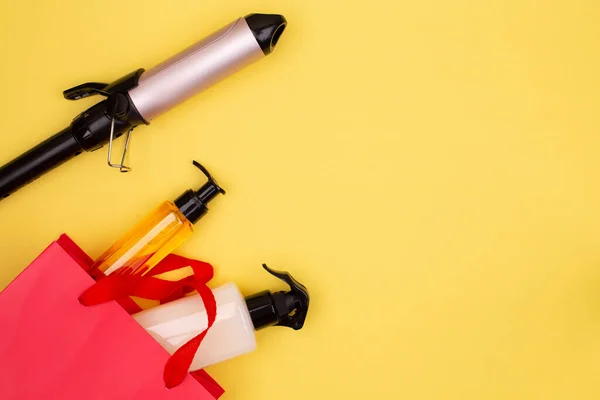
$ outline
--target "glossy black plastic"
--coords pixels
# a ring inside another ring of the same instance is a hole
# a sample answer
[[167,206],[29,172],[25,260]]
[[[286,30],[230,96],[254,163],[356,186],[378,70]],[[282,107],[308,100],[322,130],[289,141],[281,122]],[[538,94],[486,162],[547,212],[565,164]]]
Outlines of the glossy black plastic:
[[109,84],[94,82],[76,86],[63,92],[65,99],[76,100],[98,94],[108,96],[108,98],[91,107],[77,116],[67,128],[0,168],[0,200],[83,151],[93,151],[100,148],[109,141],[111,128],[111,119],[115,118],[114,135],[118,137],[131,128],[146,123],[133,104],[127,92],[138,84],[139,77],[144,70],[139,69]]
[[120,92],[125,92],[136,86],[142,73],[146,70],[142,69],[139,69],[124,76],[109,84],[105,83],[93,82],[84,83],[63,91],[63,96],[68,100],[77,100],[98,94],[103,95],[108,97],[110,94]]
[[268,291],[264,291],[253,295],[246,298],[246,303],[254,326],[256,330],[275,325],[289,327],[295,330],[301,329],[304,325],[308,313],[310,297],[306,287],[292,277],[289,273],[272,270],[263,263],[263,268],[271,274],[287,283],[290,287],[290,291],[286,292],[281,291],[274,293]]
[[193,161],[194,166],[200,169],[208,179],[208,182],[203,185],[198,191],[188,190],[185,192],[174,201],[175,204],[187,219],[192,223],[196,223],[208,210],[207,204],[219,194],[226,194],[225,190],[220,187],[206,168],[196,161]]
[[[128,95],[128,91],[137,86],[144,69],[139,69],[124,76],[109,84],[94,82],[90,82],[68,89],[63,92],[63,96],[68,100],[77,100],[91,96],[100,95],[107,97],[107,102],[101,102],[94,107],[102,108],[107,117],[115,116],[118,121],[122,123],[126,123],[133,127],[142,124],[149,124],[142,117]],[[101,136],[104,131],[99,131],[94,135]],[[85,112],[91,115],[92,108]]]
[[278,318],[271,292],[267,290],[267,291],[260,292],[250,296],[246,297],[246,304],[250,314],[255,330],[257,330],[274,325],[278,323]]
[[265,55],[269,55],[275,48],[280,37],[286,28],[287,26],[287,21],[282,15],[276,14],[251,14],[244,17],[253,34]]
[[51,170],[79,154],[84,150],[74,137],[71,128],[66,128],[2,167],[0,170],[0,199],[4,199],[18,189],[34,180],[47,171]]
[[107,83],[92,82],[88,82],[71,88],[62,92],[65,99],[74,101],[82,99],[91,96],[102,93],[108,85]]
[[[93,106],[76,117],[71,124],[71,130],[74,137],[86,151],[93,151],[99,149],[107,143],[110,137],[111,121],[112,113],[109,109],[113,110],[115,107],[110,107],[109,100],[105,100]],[[116,118],[114,131],[115,137],[119,137],[132,126],[129,122]]]

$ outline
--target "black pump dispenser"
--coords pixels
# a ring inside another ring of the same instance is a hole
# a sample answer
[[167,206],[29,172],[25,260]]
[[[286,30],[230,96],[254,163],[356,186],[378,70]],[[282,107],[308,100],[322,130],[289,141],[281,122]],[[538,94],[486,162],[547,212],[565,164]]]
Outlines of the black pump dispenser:
[[188,190],[176,199],[174,203],[180,210],[183,214],[190,222],[195,223],[208,211],[207,204],[219,194],[224,194],[226,193],[217,183],[206,168],[196,161],[193,161],[194,166],[201,170],[208,179],[208,182],[203,185],[198,191]]
[[288,272],[281,272],[270,269],[267,265],[263,264],[263,268],[269,273],[285,282],[289,285],[291,290],[287,292],[283,291],[273,293],[267,290],[248,297],[246,297],[246,303],[254,326],[256,330],[271,326],[282,326],[289,327],[295,330],[299,330],[303,327],[307,314],[309,306],[309,293],[305,286],[298,282]]

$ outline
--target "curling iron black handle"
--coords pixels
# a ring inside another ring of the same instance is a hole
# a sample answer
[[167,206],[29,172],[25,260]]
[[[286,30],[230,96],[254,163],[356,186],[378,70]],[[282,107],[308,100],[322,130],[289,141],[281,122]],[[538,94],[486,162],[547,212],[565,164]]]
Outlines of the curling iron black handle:
[[20,188],[41,176],[46,172],[58,166],[79,154],[84,150],[73,136],[71,127],[68,127],[38,145],[7,164],[0,168],[0,200],[5,198]]
[[0,168],[0,200],[7,197],[14,192],[37,178],[81,153],[97,150],[103,146],[109,141],[112,121],[112,115],[116,113],[121,119],[114,119],[114,137],[117,138],[133,126],[137,124],[136,115],[131,109],[128,96],[121,94],[115,94],[108,99],[93,106],[76,117],[69,127],[58,133],[4,166]]

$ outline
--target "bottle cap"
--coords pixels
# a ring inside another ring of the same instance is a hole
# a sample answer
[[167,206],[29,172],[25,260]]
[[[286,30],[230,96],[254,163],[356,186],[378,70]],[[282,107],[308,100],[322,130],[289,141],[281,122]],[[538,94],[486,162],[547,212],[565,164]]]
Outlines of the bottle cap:
[[226,193],[217,183],[206,168],[196,161],[193,161],[193,165],[200,169],[208,179],[208,182],[203,185],[199,190],[195,191],[190,189],[185,192],[175,200],[175,204],[190,222],[195,223],[208,211],[207,204],[219,194],[224,194]]
[[270,269],[267,265],[263,264],[263,268],[269,273],[285,282],[289,285],[291,290],[286,292],[284,291],[273,293],[266,291],[261,292],[246,298],[246,303],[254,326],[256,330],[271,326],[282,326],[289,327],[295,330],[300,330],[304,325],[309,306],[309,294],[307,288],[296,280],[288,272],[281,272]]

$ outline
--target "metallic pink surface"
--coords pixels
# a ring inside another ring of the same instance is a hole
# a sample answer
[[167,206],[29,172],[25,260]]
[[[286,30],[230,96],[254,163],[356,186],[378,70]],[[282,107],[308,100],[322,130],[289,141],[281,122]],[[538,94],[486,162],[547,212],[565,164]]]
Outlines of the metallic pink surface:
[[216,32],[169,59],[145,72],[141,76],[139,85],[128,93],[139,112],[148,123],[157,116],[221,80],[265,56],[257,41],[244,18],[240,18],[229,25]]

